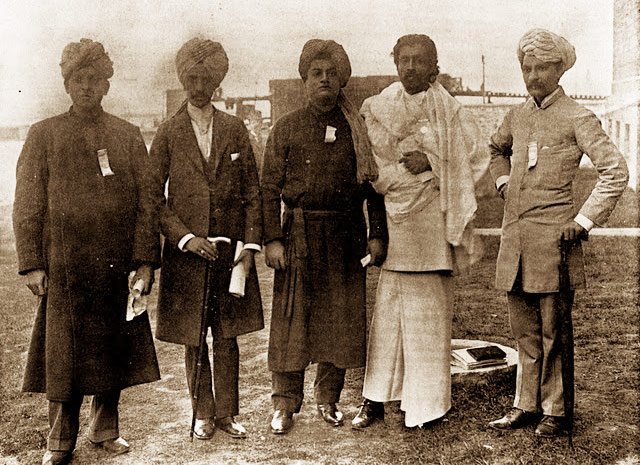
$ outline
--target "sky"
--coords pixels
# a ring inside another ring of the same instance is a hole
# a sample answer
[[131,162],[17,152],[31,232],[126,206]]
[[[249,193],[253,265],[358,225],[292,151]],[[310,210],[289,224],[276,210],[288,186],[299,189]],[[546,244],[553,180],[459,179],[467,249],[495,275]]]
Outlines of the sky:
[[67,43],[85,37],[102,42],[114,63],[115,74],[111,81],[111,88],[103,103],[106,110],[116,113],[162,113],[165,88],[180,88],[174,69],[174,55],[185,40],[198,36],[222,42],[230,61],[230,70],[221,85],[225,96],[263,96],[269,93],[268,80],[297,77],[298,58],[304,42],[311,38],[333,39],[343,45],[351,60],[353,76],[396,74],[390,53],[398,37],[408,33],[426,33],[436,42],[441,72],[462,78],[464,87],[480,89],[482,78],[481,55],[485,56],[486,89],[494,91],[525,92],[515,51],[519,39],[529,28],[542,27],[565,36],[576,47],[577,61],[560,82],[569,93],[608,95],[611,88],[613,0],[586,1],[580,0],[412,0],[398,1],[366,0],[324,1],[316,0],[136,0],[46,0],[35,2],[20,0],[3,0],[0,4],[0,126],[26,124],[65,111],[70,103],[63,86],[59,65],[62,50]]

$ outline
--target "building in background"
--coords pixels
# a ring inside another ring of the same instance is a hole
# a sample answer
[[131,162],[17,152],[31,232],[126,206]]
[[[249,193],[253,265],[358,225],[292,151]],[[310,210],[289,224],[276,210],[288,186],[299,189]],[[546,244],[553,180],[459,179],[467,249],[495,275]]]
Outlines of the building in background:
[[613,61],[612,94],[606,101],[602,116],[603,123],[607,132],[627,159],[630,173],[630,187],[637,191],[640,182],[638,169],[640,153],[640,0],[614,0],[613,49]]

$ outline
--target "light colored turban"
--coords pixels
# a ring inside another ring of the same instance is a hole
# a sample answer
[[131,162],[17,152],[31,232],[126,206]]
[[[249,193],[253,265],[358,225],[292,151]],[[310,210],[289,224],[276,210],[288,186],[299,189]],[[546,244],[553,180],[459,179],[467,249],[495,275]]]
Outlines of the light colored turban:
[[75,70],[90,66],[94,68],[103,78],[108,79],[113,76],[113,63],[106,52],[102,44],[83,37],[79,42],[74,42],[70,43],[64,48],[60,64],[63,77],[66,81]]
[[573,66],[576,60],[575,49],[566,39],[556,34],[546,30],[537,28],[529,31],[520,39],[517,52],[518,58],[521,65],[526,54],[545,62],[563,62],[563,72],[565,72]]
[[351,68],[349,59],[343,47],[339,44],[332,40],[311,39],[305,43],[301,53],[298,68],[300,76],[306,80],[307,74],[312,61],[319,56],[326,55],[330,56],[337,69],[341,87],[345,87],[351,75]]
[[216,88],[226,75],[229,65],[228,58],[224,49],[221,44],[207,39],[193,38],[185,43],[177,53],[175,62],[177,72],[180,82],[185,85],[184,79],[188,71],[198,63],[202,63],[216,83]]

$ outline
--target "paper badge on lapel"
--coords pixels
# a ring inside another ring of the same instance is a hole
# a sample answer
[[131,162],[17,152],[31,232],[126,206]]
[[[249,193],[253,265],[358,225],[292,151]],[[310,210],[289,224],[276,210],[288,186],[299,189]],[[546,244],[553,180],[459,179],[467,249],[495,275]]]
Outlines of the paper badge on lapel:
[[536,166],[538,158],[538,149],[537,142],[533,141],[535,142],[530,142],[528,145],[528,154],[527,152],[528,158],[528,169],[530,169]]
[[326,129],[324,141],[326,143],[332,143],[336,141],[336,130],[338,129],[332,126],[328,125],[327,124]]
[[97,154],[102,177],[111,176],[115,174],[112,170],[110,166],[108,156],[107,149],[98,149]]
[[237,151],[236,153],[231,153],[230,156],[232,162],[236,160],[237,160],[240,155]]

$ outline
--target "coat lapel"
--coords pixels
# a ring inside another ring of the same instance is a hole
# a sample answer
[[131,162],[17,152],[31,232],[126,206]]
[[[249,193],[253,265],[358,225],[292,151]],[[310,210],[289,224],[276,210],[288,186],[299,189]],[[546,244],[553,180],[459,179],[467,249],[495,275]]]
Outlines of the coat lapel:
[[218,167],[222,158],[226,152],[227,147],[229,144],[229,139],[227,135],[229,132],[224,120],[221,116],[219,110],[214,110],[212,128],[213,132],[210,159],[210,163],[213,162],[213,170],[212,170],[214,177],[216,176]]
[[192,161],[198,171],[205,175],[204,160],[201,154],[193,128],[191,124],[191,120],[186,110],[179,115],[179,123],[176,128],[179,133],[179,143],[182,147],[182,150],[188,159]]

